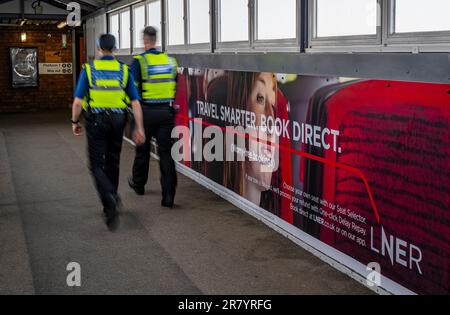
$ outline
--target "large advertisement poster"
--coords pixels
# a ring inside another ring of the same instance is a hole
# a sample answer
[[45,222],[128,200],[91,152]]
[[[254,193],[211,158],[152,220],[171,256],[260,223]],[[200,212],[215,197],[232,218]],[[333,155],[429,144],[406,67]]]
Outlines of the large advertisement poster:
[[[450,294],[450,288],[450,145],[449,130],[450,108],[450,85],[358,79],[350,78],[301,76],[285,74],[237,72],[209,69],[182,69],[179,76],[176,106],[178,110],[177,125],[189,129],[189,135],[181,136],[189,152],[184,151],[183,163],[189,167],[291,225],[363,265],[377,266],[384,277],[418,294]],[[213,146],[209,142],[224,143],[224,152]],[[224,134],[206,131],[210,126]],[[208,149],[215,159],[204,155]]]

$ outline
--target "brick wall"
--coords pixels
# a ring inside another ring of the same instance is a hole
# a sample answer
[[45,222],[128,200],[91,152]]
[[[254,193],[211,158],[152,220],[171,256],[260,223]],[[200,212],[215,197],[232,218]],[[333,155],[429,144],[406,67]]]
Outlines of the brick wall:
[[[47,109],[68,108],[72,102],[73,92],[73,79],[72,75],[39,75],[39,88],[25,88],[13,89],[11,86],[9,53],[9,47],[38,47],[38,63],[46,62],[45,57],[45,51],[61,51],[61,62],[72,62],[72,41],[71,34],[64,30],[59,30],[55,27],[45,29],[34,26],[21,28],[0,27],[0,113],[36,111],[43,109]],[[62,49],[62,34],[67,34],[67,48]],[[26,31],[27,35],[27,39],[25,43],[20,42],[20,35],[22,31]]]

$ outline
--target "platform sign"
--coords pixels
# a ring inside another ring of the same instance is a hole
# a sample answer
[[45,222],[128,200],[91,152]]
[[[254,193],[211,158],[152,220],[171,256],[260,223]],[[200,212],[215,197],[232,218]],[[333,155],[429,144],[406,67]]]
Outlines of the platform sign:
[[39,74],[48,75],[54,75],[59,74],[57,75],[65,74],[69,75],[73,73],[72,67],[72,63],[39,63]]

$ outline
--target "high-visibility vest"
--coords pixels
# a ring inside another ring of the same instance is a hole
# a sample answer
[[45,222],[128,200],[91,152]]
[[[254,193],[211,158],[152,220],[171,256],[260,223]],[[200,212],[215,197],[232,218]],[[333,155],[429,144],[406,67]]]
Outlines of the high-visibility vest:
[[176,89],[177,63],[175,59],[170,57],[164,53],[160,53],[156,54],[152,53],[148,53],[133,57],[138,60],[141,68],[141,82],[136,82],[141,84],[142,100],[145,103],[165,103],[174,101]]
[[114,59],[112,60],[95,60],[91,63],[84,64],[89,84],[89,94],[83,103],[83,106],[86,111],[87,106],[92,108],[115,109],[126,108],[129,102],[128,97],[125,91],[128,81],[128,66],[120,63]]

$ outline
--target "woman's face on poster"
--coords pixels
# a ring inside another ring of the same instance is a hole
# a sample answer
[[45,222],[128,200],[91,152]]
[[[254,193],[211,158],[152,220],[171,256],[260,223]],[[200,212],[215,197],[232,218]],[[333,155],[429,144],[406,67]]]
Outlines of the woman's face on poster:
[[[273,73],[260,73],[257,76],[247,102],[247,110],[256,114],[256,127],[261,127],[262,123],[262,116],[275,118],[276,94],[276,81]],[[256,153],[266,162],[259,160],[251,159],[249,163],[247,163],[246,170],[249,175],[250,176],[258,180],[263,191],[270,187],[273,170],[273,164],[267,163],[267,161],[273,161],[275,154],[275,148],[271,143],[277,143],[274,135],[267,132],[266,130],[257,129],[256,134],[260,140],[260,142],[250,139],[250,150],[252,151],[256,149]],[[268,141],[269,143],[264,143],[264,141]]]

